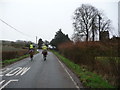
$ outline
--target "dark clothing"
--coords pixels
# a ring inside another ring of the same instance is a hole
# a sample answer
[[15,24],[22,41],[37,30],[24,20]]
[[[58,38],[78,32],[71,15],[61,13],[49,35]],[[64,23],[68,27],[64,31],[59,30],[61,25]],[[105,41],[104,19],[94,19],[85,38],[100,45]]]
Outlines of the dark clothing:
[[42,54],[46,56],[47,54],[47,50],[43,50],[42,53]]

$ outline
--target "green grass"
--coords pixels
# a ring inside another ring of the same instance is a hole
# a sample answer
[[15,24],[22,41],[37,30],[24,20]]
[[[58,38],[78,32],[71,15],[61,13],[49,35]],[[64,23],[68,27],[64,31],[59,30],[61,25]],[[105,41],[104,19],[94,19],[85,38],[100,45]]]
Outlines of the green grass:
[[95,73],[91,72],[84,68],[81,67],[83,66],[80,66],[74,63],[68,59],[64,57],[58,53],[54,51],[52,51],[56,56],[70,68],[73,72],[77,74],[80,80],[83,84],[85,87],[96,88],[115,88],[115,87],[111,85],[105,80],[100,76]]
[[25,58],[29,56],[30,55],[25,55],[14,59],[4,60],[5,61],[0,61],[0,64],[2,64],[2,68],[3,67],[7,65],[11,64],[15,62]]

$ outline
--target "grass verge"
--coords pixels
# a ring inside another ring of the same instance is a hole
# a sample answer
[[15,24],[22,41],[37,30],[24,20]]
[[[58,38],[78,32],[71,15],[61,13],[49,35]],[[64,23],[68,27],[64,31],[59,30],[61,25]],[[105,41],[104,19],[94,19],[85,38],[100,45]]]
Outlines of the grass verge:
[[4,67],[18,61],[23,59],[29,56],[30,55],[26,55],[13,59],[5,60],[0,62],[0,63],[2,66],[3,67]]
[[85,87],[94,88],[115,88],[115,87],[111,85],[105,80],[100,76],[95,73],[91,72],[84,68],[83,68],[77,64],[76,64],[68,59],[59,54],[58,52],[52,51],[61,61],[67,65],[67,67],[69,67],[76,75],[77,73],[77,77],[78,76],[80,80],[83,84]]

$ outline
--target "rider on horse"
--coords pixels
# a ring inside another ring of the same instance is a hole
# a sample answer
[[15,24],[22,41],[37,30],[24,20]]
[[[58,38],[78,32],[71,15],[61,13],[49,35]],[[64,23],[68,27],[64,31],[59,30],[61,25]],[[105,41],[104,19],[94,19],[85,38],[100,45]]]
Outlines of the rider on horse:
[[31,60],[33,60],[34,51],[34,47],[32,43],[31,43],[29,48],[29,52]]
[[45,45],[43,45],[42,48],[43,51],[42,52],[44,58],[44,62],[46,60],[47,52],[47,46]]

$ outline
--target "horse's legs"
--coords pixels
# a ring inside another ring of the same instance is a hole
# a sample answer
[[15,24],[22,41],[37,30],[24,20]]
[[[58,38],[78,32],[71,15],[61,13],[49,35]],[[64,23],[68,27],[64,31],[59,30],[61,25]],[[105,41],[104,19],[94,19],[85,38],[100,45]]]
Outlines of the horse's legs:
[[43,53],[44,61],[46,60],[46,55],[44,54]]
[[31,60],[33,60],[33,55],[30,55]]

